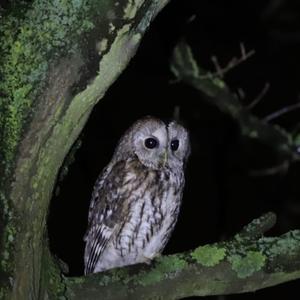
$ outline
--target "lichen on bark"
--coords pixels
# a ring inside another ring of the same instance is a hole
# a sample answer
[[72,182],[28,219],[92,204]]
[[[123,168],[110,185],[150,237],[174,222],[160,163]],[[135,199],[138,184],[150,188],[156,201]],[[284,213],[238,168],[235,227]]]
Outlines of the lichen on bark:
[[81,299],[87,290],[89,299],[96,299],[101,294],[102,299],[117,299],[121,296],[125,299],[178,299],[191,296],[221,295],[253,291],[287,281],[295,279],[300,277],[299,264],[293,264],[294,261],[299,261],[300,255],[300,246],[299,231],[292,231],[279,237],[263,237],[263,233],[274,225],[276,218],[274,214],[268,213],[252,221],[230,240],[208,245],[204,245],[188,252],[159,257],[148,266],[144,265],[129,266],[79,278],[71,278],[66,280],[67,294],[71,299]]
[[[133,266],[78,278],[64,277],[49,253],[47,246],[46,227],[47,210],[58,171],[66,155],[82,129],[91,111],[133,56],[147,27],[156,15],[166,4],[168,0],[120,0],[116,3],[112,0],[74,0],[70,1],[56,0],[36,0],[18,7],[18,11],[8,10],[1,20],[1,57],[4,62],[0,67],[2,79],[0,84],[1,102],[0,135],[1,155],[0,198],[1,207],[0,224],[1,243],[0,247],[1,279],[0,297],[10,299],[45,299],[49,298],[90,299],[118,299],[126,297],[133,299],[151,299],[155,298],[172,299],[197,295],[211,295],[250,291],[300,277],[298,261],[300,251],[299,232],[295,231],[276,238],[259,237],[270,225],[270,218],[261,218],[230,241],[203,246],[185,253],[159,257],[149,266]],[[213,79],[205,82],[205,88],[212,92],[228,91],[222,81]],[[241,108],[234,107],[234,101],[227,107],[221,107],[237,119]],[[244,123],[240,123],[246,132],[255,132],[257,128]],[[186,58],[191,59],[191,52],[185,52]],[[232,280],[241,284],[237,291],[238,284],[231,285]],[[192,59],[192,69],[196,66]],[[262,279],[257,285],[257,278]]]
[[21,4],[8,14],[4,16],[1,20],[0,34],[1,38],[0,49],[3,62],[0,65],[0,70],[2,77],[0,84],[0,90],[2,95],[2,99],[0,108],[2,113],[0,118],[2,158],[1,162],[6,164],[6,171],[12,161],[23,130],[24,124],[33,112],[33,105],[37,96],[41,91],[44,85],[48,70],[52,63],[58,58],[65,55],[70,52],[76,52],[80,35],[85,34],[93,29],[94,25],[92,21],[91,9],[94,4],[90,1],[53,1],[37,0],[30,4]]
[[196,261],[204,266],[211,267],[217,264],[224,259],[224,258],[226,254],[226,249],[223,247],[219,247],[212,245],[205,245],[199,247],[195,249],[191,255]]
[[[1,272],[0,276],[2,291],[11,290],[10,299],[17,299],[22,295],[35,299],[39,295],[40,279],[43,272],[43,247],[47,242],[45,235],[47,210],[58,171],[66,155],[82,129],[93,107],[103,96],[108,88],[123,70],[135,52],[149,23],[164,6],[168,0],[150,1],[143,0],[137,1],[119,0],[117,6],[114,0],[74,0],[70,1],[56,0],[35,0],[30,3],[23,2],[6,10],[1,19],[0,50],[1,58],[0,71],[2,79],[0,83],[1,109],[0,126],[1,159],[0,178],[1,201],[0,230],[1,239],[0,252]],[[130,19],[125,15],[130,13]]]

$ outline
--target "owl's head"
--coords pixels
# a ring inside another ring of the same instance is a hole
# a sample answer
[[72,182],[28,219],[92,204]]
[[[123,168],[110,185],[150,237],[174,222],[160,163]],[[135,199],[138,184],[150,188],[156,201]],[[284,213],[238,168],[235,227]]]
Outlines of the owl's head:
[[136,155],[140,162],[147,167],[154,169],[162,169],[166,167],[172,168],[182,168],[188,157],[190,152],[190,145],[188,131],[182,126],[174,121],[167,124],[157,118],[151,117],[146,117],[135,122],[126,132],[121,139],[116,153],[123,153],[123,156],[132,155]]

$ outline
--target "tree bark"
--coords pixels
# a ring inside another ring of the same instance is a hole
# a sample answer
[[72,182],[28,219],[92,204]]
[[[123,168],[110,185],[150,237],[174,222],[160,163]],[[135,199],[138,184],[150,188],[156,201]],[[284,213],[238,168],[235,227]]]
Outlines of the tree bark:
[[[158,12],[167,4],[168,0],[76,0],[71,1],[55,0],[36,0],[27,5],[22,2],[6,11],[1,18],[0,53],[1,60],[0,69],[1,78],[0,85],[0,140],[1,150],[0,187],[0,298],[7,299],[98,299],[100,294],[102,299],[151,299],[155,298],[174,299],[194,295],[213,295],[252,291],[300,277],[300,236],[299,231],[294,231],[277,238],[265,238],[259,236],[274,223],[274,216],[269,214],[253,222],[231,241],[200,247],[190,252],[157,258],[150,266],[133,266],[78,278],[68,278],[64,276],[49,252],[46,230],[46,218],[49,204],[58,171],[64,159],[86,122],[93,108],[124,69],[135,52],[145,31]],[[217,100],[218,106],[230,112],[233,117],[243,116],[241,108],[237,111],[221,104],[216,93],[210,97]],[[192,79],[195,86],[199,83],[199,78],[180,76],[186,79]]]
[[170,300],[193,296],[222,295],[249,292],[283,283],[300,277],[300,230],[295,230],[278,237],[262,237],[263,233],[275,223],[275,214],[269,213],[253,221],[230,241],[202,246],[190,252],[160,257],[149,266],[137,265],[109,271],[78,278],[70,278],[66,280],[66,288],[68,299],[78,300],[83,299],[98,299],[100,294],[103,300],[132,299],[159,299]]
[[0,230],[1,242],[0,249],[1,271],[0,277],[1,281],[0,298],[15,299],[40,299],[51,297],[55,299],[63,287],[58,270],[49,255],[46,234],[46,218],[49,204],[58,171],[66,155],[85,124],[93,108],[122,71],[135,53],[143,35],[150,23],[160,10],[167,4],[168,0],[103,0],[55,1],[36,0],[29,4],[20,3],[4,12],[1,22],[1,63],[0,104],[1,116],[0,120],[1,168],[0,185],[1,195]]

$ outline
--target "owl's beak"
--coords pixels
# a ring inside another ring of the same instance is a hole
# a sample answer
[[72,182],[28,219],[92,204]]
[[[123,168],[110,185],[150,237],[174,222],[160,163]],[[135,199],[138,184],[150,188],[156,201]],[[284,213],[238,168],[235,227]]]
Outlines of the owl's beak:
[[168,160],[168,154],[167,150],[165,150],[162,155],[161,160],[162,165],[164,168]]

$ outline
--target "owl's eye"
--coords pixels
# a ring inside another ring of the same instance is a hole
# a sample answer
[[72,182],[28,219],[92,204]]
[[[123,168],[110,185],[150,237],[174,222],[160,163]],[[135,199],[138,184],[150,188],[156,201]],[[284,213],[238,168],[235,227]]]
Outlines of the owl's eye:
[[178,149],[179,145],[179,140],[176,139],[171,141],[171,145],[170,146],[172,151],[176,151]]
[[158,140],[154,138],[147,138],[144,142],[146,148],[151,149],[152,149],[158,146],[159,144]]

